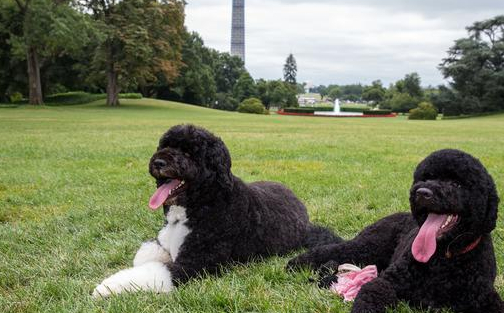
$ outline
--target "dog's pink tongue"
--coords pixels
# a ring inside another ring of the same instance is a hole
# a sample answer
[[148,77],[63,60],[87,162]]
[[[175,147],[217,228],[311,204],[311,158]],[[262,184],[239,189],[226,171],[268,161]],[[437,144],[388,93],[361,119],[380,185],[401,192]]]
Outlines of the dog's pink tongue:
[[441,227],[446,220],[448,215],[441,215],[430,213],[423,224],[418,233],[412,245],[412,253],[415,259],[419,262],[424,263],[428,262],[436,250],[436,242],[437,232]]
[[164,203],[171,193],[171,192],[174,188],[180,184],[179,180],[174,179],[167,183],[166,183],[160,186],[152,196],[150,199],[149,203],[149,207],[154,210],[158,209]]

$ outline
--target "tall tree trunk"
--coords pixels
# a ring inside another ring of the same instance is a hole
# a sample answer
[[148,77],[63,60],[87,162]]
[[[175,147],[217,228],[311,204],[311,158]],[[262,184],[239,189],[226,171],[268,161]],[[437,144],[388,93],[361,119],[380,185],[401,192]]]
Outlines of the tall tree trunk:
[[109,106],[118,106],[119,104],[119,95],[120,89],[118,85],[118,75],[114,68],[113,64],[109,64],[107,72],[107,103],[105,103]]
[[27,53],[27,62],[29,82],[29,103],[33,105],[42,105],[43,103],[42,91],[40,73],[40,65],[37,52],[34,47],[29,47]]

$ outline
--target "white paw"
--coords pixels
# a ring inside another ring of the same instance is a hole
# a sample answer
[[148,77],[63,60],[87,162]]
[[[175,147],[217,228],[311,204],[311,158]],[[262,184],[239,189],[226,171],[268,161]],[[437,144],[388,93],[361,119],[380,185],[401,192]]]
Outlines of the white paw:
[[104,281],[103,283],[97,286],[94,290],[92,294],[92,297],[96,299],[99,298],[105,298],[111,296],[112,294],[116,294],[121,292],[122,291],[120,287],[121,286],[115,286],[111,284],[106,284]]
[[108,297],[114,294],[118,294],[122,292],[133,292],[142,290],[147,291],[151,291],[159,293],[168,293],[173,287],[171,279],[171,274],[166,266],[160,262],[149,262],[139,266],[122,270],[107,278],[99,285],[95,289],[92,294],[93,298]]
[[149,262],[155,262],[168,263],[172,261],[170,254],[162,247],[155,241],[148,241],[143,243],[137,252],[134,258],[133,262],[133,266],[136,267]]

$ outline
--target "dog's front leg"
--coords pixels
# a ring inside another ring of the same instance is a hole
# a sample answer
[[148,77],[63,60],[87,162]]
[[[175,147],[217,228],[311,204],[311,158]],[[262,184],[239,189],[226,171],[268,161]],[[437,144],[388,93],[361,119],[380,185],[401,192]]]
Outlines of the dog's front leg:
[[409,260],[413,257],[409,254],[409,258],[405,257],[399,261],[394,263],[382,272],[380,274],[377,278],[363,285],[355,299],[354,305],[351,312],[354,313],[384,313],[387,308],[394,308],[399,302],[398,294],[404,296],[408,290],[411,290],[411,281],[413,280],[409,272]]
[[380,277],[379,277],[364,285],[363,285],[356,298],[351,313],[384,313],[388,307],[395,307],[399,301],[392,284],[388,281]]
[[502,301],[498,293],[494,290],[492,290],[487,297],[487,299],[484,303],[483,307],[478,310],[474,310],[475,312],[478,311],[490,313],[500,313],[504,312],[504,301]]
[[169,293],[173,288],[172,274],[166,264],[159,262],[147,262],[147,263],[134,267],[122,270],[103,280],[101,284],[97,286],[92,294],[94,298],[103,297],[107,297],[113,294],[118,294],[122,292],[129,291],[129,292],[142,290],[145,291],[151,291],[159,293]]

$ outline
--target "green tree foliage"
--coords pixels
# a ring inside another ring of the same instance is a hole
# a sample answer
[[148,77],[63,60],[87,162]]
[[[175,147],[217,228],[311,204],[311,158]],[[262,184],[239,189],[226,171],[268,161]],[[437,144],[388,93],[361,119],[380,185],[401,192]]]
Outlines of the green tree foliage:
[[454,45],[448,50],[448,55],[439,66],[445,78],[449,78],[456,97],[450,107],[448,112],[444,111],[445,115],[468,114],[500,110],[504,109],[504,14],[488,20],[477,22],[467,28],[469,37],[456,40]]
[[341,92],[342,93],[341,98],[342,100],[353,101],[355,102],[361,100],[364,87],[360,84],[349,84],[351,85],[346,85],[340,86]]
[[243,60],[237,56],[232,56],[228,53],[221,53],[214,50],[213,54],[215,59],[213,69],[214,69],[216,85],[217,85],[217,91],[223,93],[230,93],[237,81],[240,77],[246,71]]
[[385,99],[385,95],[386,91],[381,81],[379,80],[375,80],[377,81],[373,81],[371,86],[365,86],[362,95],[362,99],[366,101],[371,101],[376,104],[380,103],[381,102]]
[[256,84],[256,88],[257,96],[262,102],[268,110],[272,106],[281,107],[279,108],[290,107],[296,107],[298,106],[296,86],[293,85],[280,80],[275,80],[267,81],[263,79],[259,79]]
[[284,72],[284,81],[291,84],[296,85],[297,81],[296,82],[297,70],[297,64],[295,59],[292,53],[287,57],[286,62],[284,65],[283,74]]
[[407,93],[396,92],[392,92],[392,96],[385,104],[380,106],[385,109],[390,109],[394,112],[400,112],[405,113],[417,107],[421,100],[421,99],[413,97]]
[[53,57],[76,53],[93,38],[94,29],[88,16],[77,11],[71,6],[73,2],[69,0],[17,0],[13,1],[8,0],[4,2],[0,8],[3,18],[10,16],[13,25],[1,26],[3,34],[8,33],[7,41],[10,49],[9,54],[14,59],[26,62],[28,86],[29,103],[37,105],[43,103],[41,68]]
[[418,106],[418,107],[409,111],[411,113],[410,114],[407,119],[416,120],[436,120],[438,113],[437,109],[436,109],[432,103],[428,102],[421,102]]
[[204,46],[203,39],[196,33],[187,33],[185,36],[185,43],[183,47],[183,56],[182,60],[184,64],[179,76],[172,85],[171,89],[178,94],[179,100],[189,103],[208,106],[214,101],[217,90],[213,69],[212,51]]
[[331,86],[328,92],[327,96],[333,101],[337,99],[337,98],[341,98],[342,94],[340,87],[336,86]]
[[403,80],[402,79],[401,84],[402,90],[399,92],[404,92],[409,94],[410,96],[415,98],[419,98],[423,97],[423,91],[421,85],[421,80],[420,76],[416,73],[410,73],[412,74],[407,74]]
[[316,91],[320,94],[322,101],[328,94],[328,88],[326,86],[322,85],[318,87],[318,91]]
[[387,91],[386,89],[384,100],[380,104],[380,108],[389,109],[395,112],[399,112],[406,113],[418,106],[418,104],[424,100],[423,94],[424,94],[422,87],[420,85],[421,79],[417,73],[410,74],[406,74],[404,79],[398,80],[395,84],[391,84]]
[[305,92],[306,83],[301,83],[303,84],[297,83],[296,86],[296,94],[304,94]]
[[[184,33],[184,43],[182,51],[182,61],[183,65],[178,76],[173,82],[169,82],[164,79],[159,79],[155,85],[152,94],[159,98],[178,101],[211,107],[216,109],[229,110],[235,110],[240,102],[234,98],[233,91],[236,84],[242,74],[247,73],[242,60],[236,56],[232,56],[228,53],[222,53],[210,48],[206,47],[203,40],[197,33]],[[249,82],[254,83],[252,78]]]
[[221,110],[232,111],[236,111],[238,107],[239,103],[239,102],[228,93],[217,93],[214,101],[211,105],[212,108]]
[[233,89],[233,94],[234,98],[241,102],[245,99],[252,97],[255,97],[257,93],[256,85],[254,80],[248,72],[243,72],[240,76],[235,85]]
[[183,43],[184,25],[184,2],[177,0],[163,0],[159,1],[145,0],[82,0],[84,4],[92,13],[103,33],[104,39],[95,51],[94,64],[97,76],[104,73],[107,81],[107,105],[119,105],[118,94],[122,88],[151,85],[160,77],[169,82],[177,78],[181,64],[181,52]]
[[457,93],[452,89],[442,85],[437,88],[436,92],[432,92],[429,96],[430,101],[439,111],[448,116],[452,115],[459,115],[463,112],[460,112],[459,102],[460,100]]
[[327,86],[322,85],[311,88],[311,92],[319,93],[323,100],[326,96],[334,101],[336,98],[340,98],[341,100],[354,101],[358,101],[362,99],[362,95],[365,87],[360,84],[340,85],[336,85],[332,84]]
[[7,1],[0,1],[0,44],[0,71],[0,102],[6,102],[10,100],[10,96],[21,91],[23,91],[26,95],[27,89],[27,79],[26,62],[12,56],[12,46],[10,41],[11,35],[22,34],[22,22],[21,17],[18,12],[17,6],[13,2]]
[[241,102],[238,108],[238,112],[243,113],[263,114],[267,114],[268,112],[265,108],[264,106],[259,99],[255,98],[248,98]]

